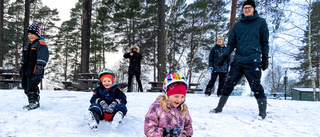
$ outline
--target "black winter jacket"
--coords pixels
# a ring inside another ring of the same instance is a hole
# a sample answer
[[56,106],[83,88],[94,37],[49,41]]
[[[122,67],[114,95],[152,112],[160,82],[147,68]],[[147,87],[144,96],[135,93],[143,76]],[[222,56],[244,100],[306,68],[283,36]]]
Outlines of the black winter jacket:
[[21,66],[22,72],[22,77],[25,76],[29,77],[30,76],[34,75],[36,67],[36,65],[40,65],[45,67],[48,61],[49,57],[49,53],[47,45],[42,41],[39,40],[41,39],[38,39],[30,43],[24,47],[23,52],[21,63],[23,65]]
[[224,51],[226,48],[225,44],[223,47],[222,45],[222,47],[217,44],[213,47],[212,48],[210,52],[209,59],[209,67],[212,67],[213,68],[213,72],[216,73],[228,73],[228,68],[230,60],[229,58],[228,60],[224,62],[223,66],[221,68],[217,67],[219,66],[217,65],[221,58],[221,56],[224,52]]
[[141,73],[141,63],[142,55],[140,53],[134,52],[133,51],[133,56],[130,56],[130,51],[129,53],[125,53],[123,56],[124,58],[128,58],[130,59],[130,63],[128,72],[129,74],[140,75]]
[[229,36],[227,47],[227,49],[224,54],[226,55],[230,55],[232,51],[236,48],[235,56],[233,61],[239,62],[242,63],[248,63],[261,62],[261,55],[267,57],[268,57],[269,49],[268,41],[269,37],[269,31],[265,19],[259,17],[258,13],[255,11],[254,15],[245,17],[243,14],[241,20],[235,23],[233,27]]
[[101,82],[100,82],[98,87],[94,90],[93,95],[90,100],[91,105],[93,103],[99,104],[101,102],[97,102],[103,100],[108,104],[112,104],[110,103],[116,99],[119,99],[121,103],[125,104],[127,103],[126,96],[121,90],[116,83],[112,83],[114,84],[108,89],[107,89],[103,86]]

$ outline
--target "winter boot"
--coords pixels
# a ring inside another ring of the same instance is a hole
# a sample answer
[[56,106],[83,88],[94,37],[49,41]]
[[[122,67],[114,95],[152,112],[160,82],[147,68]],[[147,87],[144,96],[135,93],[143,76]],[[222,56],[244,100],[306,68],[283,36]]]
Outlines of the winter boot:
[[39,102],[32,102],[27,105],[22,108],[26,110],[31,110],[36,109],[40,107]]
[[266,119],[265,118],[267,115],[266,111],[267,105],[267,99],[265,98],[258,98],[257,101],[259,109],[259,115],[262,119]]
[[97,119],[92,112],[88,110],[85,114],[84,117],[84,118],[86,122],[86,124],[87,122],[91,130],[96,131],[98,130],[98,126],[99,118],[97,121]]
[[208,97],[210,96],[212,91],[211,92],[211,88],[206,88],[205,92],[205,96]]
[[116,129],[122,121],[123,117],[123,113],[120,111],[118,111],[114,116],[112,122],[111,126],[112,124],[112,129],[115,130],[116,130]]
[[218,105],[216,108],[211,110],[210,113],[218,113],[222,112],[222,110],[225,104],[228,99],[229,96],[224,95],[223,94],[220,98]]

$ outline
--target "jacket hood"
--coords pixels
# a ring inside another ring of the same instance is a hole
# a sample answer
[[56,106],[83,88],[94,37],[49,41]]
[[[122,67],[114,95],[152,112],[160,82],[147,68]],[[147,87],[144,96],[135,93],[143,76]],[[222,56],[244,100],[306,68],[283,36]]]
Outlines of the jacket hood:
[[251,21],[255,20],[259,18],[259,15],[257,11],[254,11],[254,15],[250,16],[246,16],[248,17],[244,16],[243,12],[242,15],[241,21]]
[[137,45],[134,45],[130,47],[129,52],[132,52],[133,48],[136,48],[137,49],[137,53],[139,53],[140,49]]

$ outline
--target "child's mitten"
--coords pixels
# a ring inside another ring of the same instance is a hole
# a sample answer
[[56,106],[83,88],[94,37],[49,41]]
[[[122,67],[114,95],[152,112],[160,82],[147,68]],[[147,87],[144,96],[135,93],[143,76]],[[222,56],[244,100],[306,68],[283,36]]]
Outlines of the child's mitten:
[[109,106],[110,107],[106,108],[106,112],[109,113],[113,113],[115,106],[121,102],[119,101],[121,100],[117,99],[113,101],[112,102]]

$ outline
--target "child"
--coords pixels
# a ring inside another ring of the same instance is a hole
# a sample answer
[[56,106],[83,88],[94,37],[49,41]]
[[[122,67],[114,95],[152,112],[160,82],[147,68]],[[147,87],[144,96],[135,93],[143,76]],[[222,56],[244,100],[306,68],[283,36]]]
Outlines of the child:
[[97,130],[99,121],[100,120],[112,121],[112,129],[116,129],[121,122],[124,116],[126,115],[127,111],[126,105],[127,101],[126,100],[126,96],[121,90],[115,82],[115,76],[113,72],[109,69],[105,69],[101,72],[100,72],[98,76],[100,81],[98,87],[94,90],[93,95],[90,101],[91,104],[88,110],[85,114],[85,119],[91,129],[95,131]]
[[33,23],[32,25],[28,27],[28,38],[30,39],[30,43],[24,47],[23,52],[21,63],[21,67],[19,73],[22,79],[22,86],[24,90],[24,93],[27,95],[29,104],[23,107],[24,109],[28,110],[32,110],[37,108],[40,107],[39,101],[40,99],[39,93],[40,93],[38,85],[41,81],[43,77],[44,73],[44,67],[45,67],[47,63],[49,58],[49,54],[47,45],[43,41],[39,40],[44,38],[39,36],[41,36],[41,30],[40,26],[36,23]]
[[166,95],[160,95],[156,100],[150,107],[148,112],[145,116],[144,130],[146,137],[187,137],[193,135],[192,120],[189,114],[186,104],[184,104],[187,91],[187,83],[185,79],[182,75],[176,73],[172,73],[165,78],[163,85]]

